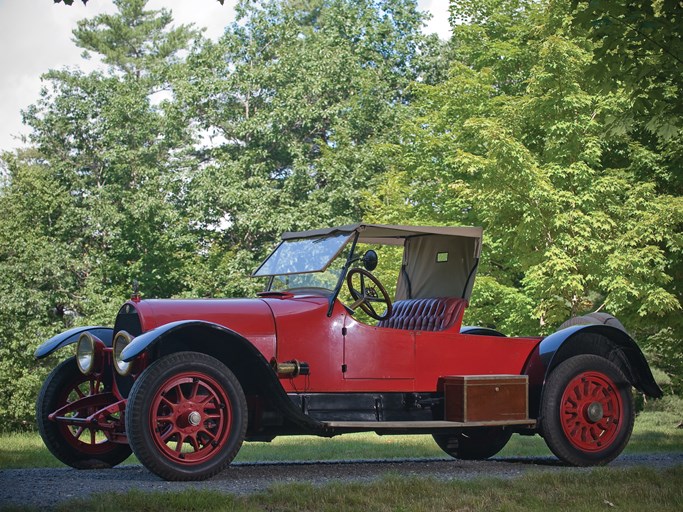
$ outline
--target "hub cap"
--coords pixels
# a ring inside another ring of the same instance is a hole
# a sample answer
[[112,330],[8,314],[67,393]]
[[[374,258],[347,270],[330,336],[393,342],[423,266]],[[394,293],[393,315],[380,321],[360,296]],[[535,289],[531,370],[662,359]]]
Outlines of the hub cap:
[[603,418],[604,414],[603,408],[601,402],[593,402],[586,408],[586,412],[587,420],[592,423],[595,423],[599,421]]
[[199,425],[201,421],[201,416],[198,412],[194,411],[188,415],[188,421],[190,425],[195,427]]
[[199,464],[217,454],[227,441],[230,433],[232,416],[229,398],[220,384],[208,375],[196,372],[189,372],[176,375],[165,382],[156,393],[150,412],[150,426],[155,444],[163,455],[174,462],[188,465]]
[[561,424],[566,437],[575,447],[587,452],[597,452],[609,447],[615,440],[620,430],[623,411],[621,396],[617,388],[609,377],[599,372],[585,372],[578,375],[569,382],[562,396],[560,408]]

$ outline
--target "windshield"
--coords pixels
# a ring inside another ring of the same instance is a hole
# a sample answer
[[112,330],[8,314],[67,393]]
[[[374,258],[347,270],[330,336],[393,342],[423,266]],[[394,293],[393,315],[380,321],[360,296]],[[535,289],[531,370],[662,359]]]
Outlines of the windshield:
[[353,233],[341,233],[332,235],[313,238],[284,240],[255,272],[253,276],[257,277],[268,276],[281,276],[324,271],[342,250],[342,249]]
[[323,272],[299,274],[281,275],[273,276],[273,279],[268,288],[269,291],[283,291],[302,290],[322,292],[332,292],[339,280],[343,268],[332,268],[332,267]]

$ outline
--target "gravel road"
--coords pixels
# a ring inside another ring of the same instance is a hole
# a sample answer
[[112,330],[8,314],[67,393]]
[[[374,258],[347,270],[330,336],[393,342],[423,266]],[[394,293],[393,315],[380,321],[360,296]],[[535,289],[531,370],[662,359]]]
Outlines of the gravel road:
[[[0,470],[0,508],[9,505],[29,505],[50,509],[56,501],[88,496],[94,493],[113,491],[123,492],[133,489],[148,491],[178,491],[188,488],[212,490],[235,494],[253,493],[264,490],[275,483],[309,482],[317,485],[341,481],[369,482],[388,473],[412,476],[464,480],[482,476],[509,478],[518,476],[530,471],[586,471],[586,468],[566,468],[555,458],[496,458],[486,461],[465,461],[438,458],[429,459],[372,460],[332,462],[250,463],[236,463],[219,475],[205,482],[165,482],[139,465],[122,466],[112,469],[83,471],[69,468]],[[645,466],[661,469],[683,464],[683,453],[622,455],[608,466],[615,468]]]

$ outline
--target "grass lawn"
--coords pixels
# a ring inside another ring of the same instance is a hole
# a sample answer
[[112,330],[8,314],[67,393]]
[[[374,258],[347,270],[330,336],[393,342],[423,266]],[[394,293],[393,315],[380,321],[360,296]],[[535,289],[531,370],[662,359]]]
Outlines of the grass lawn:
[[[683,467],[660,470],[647,468],[617,469],[600,468],[585,472],[532,473],[512,479],[483,478],[466,481],[449,481],[386,476],[371,484],[349,483],[336,483],[320,486],[305,484],[276,485],[265,492],[246,496],[238,496],[210,491],[189,490],[178,493],[149,493],[134,491],[126,494],[110,493],[60,504],[56,510],[66,512],[81,510],[106,512],[137,510],[149,512],[196,511],[260,511],[277,512],[320,511],[328,512],[383,511],[471,511],[490,510],[514,512],[546,512],[555,510],[577,512],[603,510],[636,511],[650,510],[678,512],[683,509]],[[15,508],[10,510],[32,510],[29,508]]]

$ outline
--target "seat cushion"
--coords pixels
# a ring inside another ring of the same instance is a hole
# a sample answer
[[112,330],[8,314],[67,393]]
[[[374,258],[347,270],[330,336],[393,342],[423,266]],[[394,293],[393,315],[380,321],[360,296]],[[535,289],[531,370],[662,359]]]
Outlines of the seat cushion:
[[379,327],[409,330],[432,331],[440,331],[448,329],[461,322],[462,316],[467,305],[467,301],[462,298],[434,298],[401,300],[394,303],[391,317],[378,323]]

